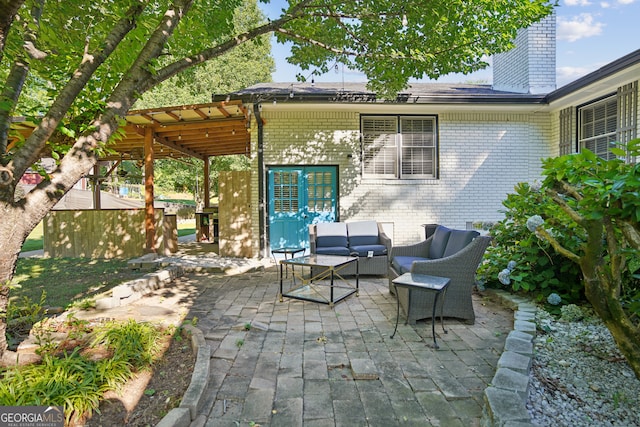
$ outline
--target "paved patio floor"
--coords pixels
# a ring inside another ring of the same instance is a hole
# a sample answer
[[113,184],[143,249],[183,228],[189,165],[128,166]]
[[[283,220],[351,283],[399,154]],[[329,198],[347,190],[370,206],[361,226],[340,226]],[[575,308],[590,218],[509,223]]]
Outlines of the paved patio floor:
[[192,274],[181,279],[174,290],[169,287],[163,292],[179,296],[178,286],[191,289],[182,298],[188,308],[187,318],[195,318],[212,350],[209,388],[203,414],[206,418],[205,426],[411,426],[479,426],[482,410],[484,389],[492,381],[507,335],[513,328],[513,311],[475,295],[476,324],[470,325],[451,319],[444,319],[448,334],[443,334],[440,325],[436,328],[440,349],[433,350],[430,321],[405,326],[402,317],[395,337],[391,340],[396,318],[396,300],[388,291],[386,278],[361,278],[359,296],[353,295],[333,306],[285,298],[281,303],[278,298],[278,276],[274,267],[261,271],[229,276],[222,274]]

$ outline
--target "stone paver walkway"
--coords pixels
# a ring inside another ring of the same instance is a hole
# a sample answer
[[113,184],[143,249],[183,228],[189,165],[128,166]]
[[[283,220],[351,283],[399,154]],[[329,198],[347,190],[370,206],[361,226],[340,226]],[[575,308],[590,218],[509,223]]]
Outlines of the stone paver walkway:
[[432,342],[430,322],[418,322],[417,326],[404,325],[402,316],[397,335],[391,339],[396,317],[396,299],[389,293],[386,278],[361,278],[359,297],[354,295],[330,308],[326,305],[290,299],[278,300],[278,277],[274,267],[263,271],[230,276],[222,274],[191,274],[187,281],[198,290],[198,296],[190,296],[188,318],[197,318],[197,323],[211,349],[211,366],[207,398],[196,424],[210,426],[385,426],[472,426],[480,424],[484,390],[493,378],[507,335],[513,328],[513,311],[475,296],[476,324],[470,325],[446,318],[447,335],[437,328],[439,349],[435,350],[428,345]]

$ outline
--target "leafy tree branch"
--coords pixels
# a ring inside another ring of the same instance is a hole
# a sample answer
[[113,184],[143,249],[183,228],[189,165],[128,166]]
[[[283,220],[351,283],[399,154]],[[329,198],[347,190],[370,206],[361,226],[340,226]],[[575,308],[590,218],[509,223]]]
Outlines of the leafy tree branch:
[[550,233],[542,226],[541,226],[536,229],[536,234],[540,236],[550,243],[555,251],[573,261],[574,262],[579,263],[580,258],[578,255],[567,249]]
[[[144,11],[144,4],[140,3],[131,7],[122,19],[116,24],[111,32],[105,39],[102,49],[92,54],[85,54],[82,58],[79,66],[60,93],[38,125],[26,140],[23,146],[18,149],[6,168],[13,172],[14,179],[19,179],[29,166],[38,160],[41,151],[77,97],[98,68],[111,54],[128,33],[134,28],[136,19]],[[10,195],[5,194],[2,199],[6,200]]]
[[212,48],[206,49],[198,53],[174,62],[160,69],[141,86],[142,91],[147,90],[189,68],[220,56],[229,51],[243,44],[256,39],[260,36],[275,31],[279,31],[282,26],[291,20],[295,19],[295,15],[288,14],[282,18],[262,25],[250,31],[240,34],[225,42],[219,44]]

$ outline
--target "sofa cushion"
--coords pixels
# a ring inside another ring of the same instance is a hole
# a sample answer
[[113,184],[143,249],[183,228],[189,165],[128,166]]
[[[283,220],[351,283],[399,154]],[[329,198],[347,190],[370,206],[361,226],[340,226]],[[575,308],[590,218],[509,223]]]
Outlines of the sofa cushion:
[[411,256],[394,256],[391,265],[399,274],[403,274],[411,271],[411,268],[414,261],[423,261],[428,260],[428,258]]
[[374,256],[385,255],[387,254],[387,250],[386,246],[377,244],[373,244],[369,245],[365,244],[366,245],[353,245],[349,248],[352,253],[357,253],[361,257],[367,257],[369,251],[372,251]]
[[[325,247],[344,247],[346,250],[348,246],[347,229],[345,223],[335,222],[331,223],[320,223],[316,224],[316,248]],[[317,249],[316,253],[320,253]]]
[[346,223],[349,242],[349,246],[374,245],[379,244],[378,233],[378,226],[376,221],[357,221]]
[[443,258],[454,254],[458,252],[468,245],[475,237],[479,236],[479,232],[471,230],[451,230],[449,236],[446,248],[443,254]]
[[442,258],[446,248],[452,230],[446,227],[439,225],[434,232],[431,238],[432,239],[431,243],[429,247],[428,258],[435,259]]
[[321,247],[317,246],[316,249],[316,254],[329,255],[334,255],[349,256],[351,253],[351,249],[347,247],[343,246],[331,246]]

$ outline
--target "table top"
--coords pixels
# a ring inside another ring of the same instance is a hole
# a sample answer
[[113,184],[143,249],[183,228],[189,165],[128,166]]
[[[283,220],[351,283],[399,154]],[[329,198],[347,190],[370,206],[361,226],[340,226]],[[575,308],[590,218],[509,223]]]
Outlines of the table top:
[[333,255],[313,254],[285,260],[281,260],[280,263],[283,264],[308,266],[337,267],[352,262],[357,261],[358,257]]
[[271,250],[272,253],[285,254],[294,254],[300,252],[302,252],[306,249],[302,247],[279,247],[281,248],[276,248]]
[[412,273],[405,273],[392,281],[395,285],[429,290],[440,291],[444,289],[449,283],[451,279],[444,277],[427,275],[423,274]]

